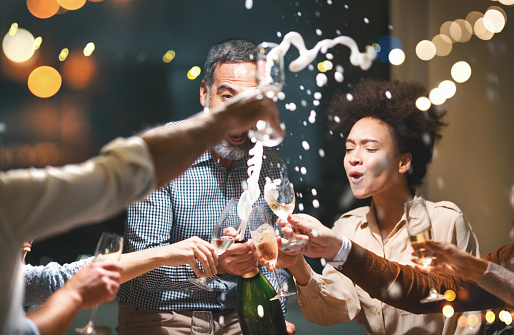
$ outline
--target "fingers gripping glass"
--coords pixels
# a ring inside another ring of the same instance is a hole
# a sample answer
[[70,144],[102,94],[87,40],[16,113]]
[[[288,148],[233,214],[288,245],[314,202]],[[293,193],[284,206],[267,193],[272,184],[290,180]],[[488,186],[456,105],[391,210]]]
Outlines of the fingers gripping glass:
[[430,264],[434,258],[434,253],[422,246],[423,242],[429,240],[433,240],[433,232],[430,218],[424,199],[418,199],[405,203],[405,209],[407,225],[410,240],[416,256],[420,259],[427,272],[430,288],[429,295],[420,301],[423,303],[431,302],[444,299],[444,295],[442,295],[435,290],[430,270]]
[[[104,232],[101,236],[96,248],[94,256],[94,262],[102,261],[103,255],[111,255],[108,260],[114,260],[119,261],[122,252],[123,244],[123,237],[116,234]],[[82,328],[75,328],[76,332],[83,334],[99,334],[95,329],[95,325],[94,324],[96,316],[97,306],[94,306],[92,310],[90,319],[87,325]]]
[[[217,222],[212,234],[211,243],[215,248],[217,254],[221,255],[231,246],[234,241],[241,222],[239,217],[237,214],[237,205],[240,200],[235,198],[230,200],[227,206],[226,206]],[[205,290],[212,291],[214,290],[208,285],[219,277],[215,276],[207,278],[205,277],[192,277],[188,278],[189,281],[198,287]]]
[[264,207],[260,206],[255,206],[252,210],[248,223],[253,242],[257,250],[262,256],[263,260],[270,262],[278,287],[278,291],[276,296],[269,300],[274,300],[285,297],[296,294],[293,292],[288,292],[283,289],[276,271],[275,266],[278,256],[278,247],[277,240],[274,229],[271,225],[269,218]]
[[[264,197],[269,206],[278,217],[286,220],[288,215],[293,213],[295,205],[295,197],[293,185],[286,179],[282,178],[276,179],[272,181],[270,178],[266,177],[266,184],[264,190]],[[295,251],[304,247],[307,243],[306,241],[295,239],[294,234],[287,240],[289,241],[281,246],[281,250],[286,251]]]

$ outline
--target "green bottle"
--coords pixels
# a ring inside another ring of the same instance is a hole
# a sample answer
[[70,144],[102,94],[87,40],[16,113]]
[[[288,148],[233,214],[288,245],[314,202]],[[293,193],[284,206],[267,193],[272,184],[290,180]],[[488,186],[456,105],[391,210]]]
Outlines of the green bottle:
[[269,300],[276,295],[276,291],[269,282],[260,272],[258,268],[242,277],[238,280],[236,305],[238,315],[243,335],[287,335],[285,320],[279,299],[271,301]]

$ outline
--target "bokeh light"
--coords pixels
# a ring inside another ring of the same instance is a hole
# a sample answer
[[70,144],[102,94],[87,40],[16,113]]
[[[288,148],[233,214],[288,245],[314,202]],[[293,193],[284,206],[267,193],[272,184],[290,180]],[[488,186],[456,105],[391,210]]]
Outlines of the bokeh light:
[[455,82],[462,83],[466,81],[470,78],[471,74],[471,68],[467,62],[463,61],[459,61],[453,65],[451,71],[451,75]]
[[444,93],[439,87],[432,89],[429,94],[429,98],[431,103],[435,105],[439,105],[443,104],[446,100]]
[[451,23],[450,28],[450,36],[453,40],[457,42],[462,43],[468,42],[471,38],[473,34],[473,28],[471,24],[467,21],[462,19],[458,19]]
[[176,54],[174,50],[168,50],[163,57],[163,62],[168,63],[169,63],[174,59]]
[[475,327],[478,323],[479,320],[477,315],[476,314],[472,314],[468,316],[467,320],[470,327]]
[[2,47],[4,53],[8,59],[14,62],[21,63],[26,61],[30,59],[33,55],[35,51],[34,47],[34,43],[35,39],[31,33],[25,29],[19,28],[13,24],[10,30],[5,36],[3,40]]
[[466,16],[465,20],[469,23],[471,27],[474,27],[476,21],[484,16],[483,13],[476,11],[470,11]]
[[28,9],[32,15],[38,18],[43,19],[49,18],[56,14],[59,10],[60,6],[57,0],[27,0],[26,3]]
[[493,33],[499,33],[502,31],[505,26],[506,22],[506,14],[502,8],[494,6],[489,8],[484,15],[484,18],[488,20],[493,23],[494,29]]
[[62,7],[68,10],[76,10],[81,8],[85,5],[86,1],[87,0],[57,0],[61,7]]
[[419,97],[416,101],[416,106],[419,110],[424,111],[428,110],[430,108],[431,104],[430,100],[426,97]]
[[416,47],[416,55],[422,60],[423,60],[427,61],[432,59],[436,54],[436,48],[434,44],[430,41],[426,40],[423,40],[418,43]]
[[477,37],[483,40],[490,40],[494,35],[494,24],[489,20],[485,18],[479,18],[475,23],[474,28],[474,32]]
[[463,315],[458,318],[457,322],[459,326],[459,327],[464,328],[468,325],[467,318],[467,317]]
[[485,318],[488,323],[492,323],[494,322],[496,317],[495,318],[495,313],[492,311],[490,310],[486,312],[485,317]]
[[65,48],[63,48],[60,53],[58,58],[61,62],[66,60],[69,54],[69,49]]
[[389,63],[390,61],[389,56],[392,50],[397,49],[403,50],[403,46],[401,42],[397,37],[390,35],[380,38],[377,43],[375,47],[377,58],[381,61],[385,63]]
[[451,53],[453,44],[452,45],[452,41],[448,36],[441,34],[435,36],[432,40],[432,42],[436,48],[436,55],[441,56],[446,56]]
[[512,317],[511,313],[505,310],[501,310],[499,314],[499,319],[503,322],[508,325],[512,323]]
[[498,0],[501,4],[506,5],[514,5],[514,0]]
[[456,297],[456,293],[452,290],[446,290],[444,294],[445,299],[448,301],[453,301]]
[[194,66],[188,71],[187,76],[188,79],[193,80],[197,78],[201,73],[201,68],[198,66]]
[[31,92],[36,96],[42,98],[47,98],[52,96],[56,94],[59,90],[61,86],[62,82],[61,76],[57,70],[49,66],[42,66],[33,70],[29,76],[28,81],[28,87]]
[[389,54],[389,60],[391,64],[396,65],[402,65],[405,60],[405,53],[400,49],[393,49]]
[[33,47],[35,51],[36,50],[39,49],[42,43],[42,37],[38,37],[34,39]]
[[[439,89],[445,97],[447,99],[451,98],[455,95],[456,91],[456,86],[454,82],[450,80],[446,80],[442,82],[441,82],[438,87]],[[455,297],[455,292],[448,290],[447,292],[452,292],[453,294],[454,299]],[[447,301],[451,301],[453,300],[449,300]],[[446,292],[445,294],[446,297]]]
[[76,90],[80,90],[86,88],[91,82],[95,76],[97,71],[97,67],[95,62],[93,58],[84,56],[81,52],[75,51],[68,55],[67,60],[63,63],[62,68],[62,72],[64,81],[66,85],[72,89]]
[[89,42],[85,47],[83,51],[83,54],[88,57],[89,56],[91,56],[95,49],[95,44],[93,42]]
[[443,315],[448,318],[452,317],[454,314],[454,310],[452,306],[450,305],[445,305],[442,310]]

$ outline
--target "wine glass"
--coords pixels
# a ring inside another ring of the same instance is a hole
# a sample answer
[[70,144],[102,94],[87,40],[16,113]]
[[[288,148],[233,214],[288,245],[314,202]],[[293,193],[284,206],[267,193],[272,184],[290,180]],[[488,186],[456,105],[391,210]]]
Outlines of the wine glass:
[[[114,261],[119,261],[122,252],[123,244],[123,237],[119,235],[113,233],[103,232],[99,240],[95,251],[94,258],[94,262],[98,262],[104,260],[104,258]],[[93,335],[98,333],[95,329],[94,323],[98,306],[92,308],[90,319],[87,325],[82,328],[75,328],[76,332],[83,334]]]
[[[272,181],[269,177],[266,177],[266,183],[264,189],[264,198],[273,212],[281,219],[286,220],[288,215],[293,213],[295,205],[295,198],[293,185],[285,178],[276,179]],[[296,251],[304,247],[307,243],[306,241],[295,239],[294,234],[287,240],[289,241],[281,246],[281,250],[286,251]]]
[[214,335],[214,328],[213,315],[211,311],[192,311],[191,328],[191,335],[209,334]]
[[248,223],[250,230],[253,242],[256,248],[261,255],[263,260],[270,262],[278,287],[277,295],[269,300],[274,300],[296,294],[293,292],[288,292],[283,289],[277,274],[275,267],[278,256],[278,244],[274,229],[271,224],[265,209],[263,206],[255,206],[252,210]]
[[416,256],[419,258],[427,272],[430,288],[429,295],[420,302],[424,303],[436,301],[444,299],[444,295],[442,295],[435,290],[430,270],[430,264],[435,257],[434,256],[433,252],[423,247],[423,242],[429,240],[433,240],[433,232],[430,218],[424,201],[422,198],[411,201],[405,203],[405,209],[407,225],[407,229],[409,234],[410,240]]
[[[237,206],[240,199],[232,198],[224,209],[215,226],[211,240],[211,244],[215,247],[216,253],[219,255],[223,254],[230,246],[234,241],[241,222],[240,218],[237,213]],[[214,290],[207,284],[219,278],[215,275],[209,278],[203,277],[190,277],[187,279],[198,287],[210,291]]]
[[[282,90],[284,79],[284,63],[283,54],[276,48],[279,44],[268,42],[263,42],[257,46],[253,56],[257,66],[256,73],[256,79],[257,87],[265,95],[270,98],[276,99],[277,94]],[[250,138],[261,141],[264,146],[272,147],[280,144],[284,138],[271,127],[270,123],[259,119],[256,125],[256,129],[248,131]]]

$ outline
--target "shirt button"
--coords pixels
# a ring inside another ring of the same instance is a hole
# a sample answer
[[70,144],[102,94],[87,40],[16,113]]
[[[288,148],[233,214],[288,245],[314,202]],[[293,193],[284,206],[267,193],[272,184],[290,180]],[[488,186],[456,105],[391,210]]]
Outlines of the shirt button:
[[381,315],[379,314],[381,313],[379,309],[376,310],[377,315]]

